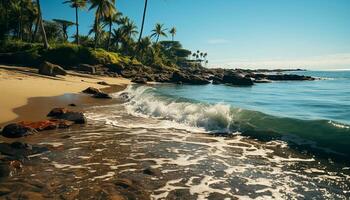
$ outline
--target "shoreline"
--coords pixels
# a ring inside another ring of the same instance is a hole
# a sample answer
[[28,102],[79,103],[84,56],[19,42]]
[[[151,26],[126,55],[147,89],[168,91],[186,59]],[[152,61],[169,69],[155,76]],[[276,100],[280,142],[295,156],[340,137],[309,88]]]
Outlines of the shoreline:
[[[64,76],[54,77],[44,76],[37,73],[37,69],[23,67],[0,65],[0,93],[2,97],[0,103],[1,116],[0,117],[0,127],[11,122],[21,120],[31,120],[42,119],[52,107],[63,106],[67,106],[71,103],[79,104],[84,103],[90,103],[99,101],[90,97],[79,93],[88,87],[94,87],[108,93],[120,91],[126,88],[127,85],[131,83],[130,80],[123,78],[115,78],[102,76],[82,74],[75,72],[69,71],[68,75]],[[109,85],[101,85],[96,82],[106,81]]]

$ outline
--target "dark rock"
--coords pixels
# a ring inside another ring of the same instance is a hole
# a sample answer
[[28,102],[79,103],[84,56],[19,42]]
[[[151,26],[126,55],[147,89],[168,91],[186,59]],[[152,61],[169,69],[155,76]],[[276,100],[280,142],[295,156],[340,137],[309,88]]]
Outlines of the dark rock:
[[83,113],[82,112],[78,112],[68,111],[68,112],[63,114],[59,116],[56,116],[56,118],[71,121],[77,124],[84,124],[88,121],[87,120]]
[[70,104],[67,105],[69,106],[74,107],[78,106],[76,104],[72,103]]
[[15,149],[22,149],[31,150],[33,149],[32,145],[26,143],[18,142],[14,142],[10,144],[11,147]]
[[4,163],[0,163],[0,178],[8,177],[10,175],[11,171],[10,166],[8,164]]
[[84,92],[82,93],[92,94],[96,94],[100,92],[100,90],[96,88],[90,87],[89,87],[81,92]]
[[180,72],[174,72],[171,79],[173,81],[171,82],[179,83],[179,82],[183,83],[199,85],[208,84],[211,82],[207,79],[198,75],[187,74]]
[[120,99],[121,99],[126,102],[127,101],[131,100],[130,99],[129,93],[128,92],[124,92],[119,95]]
[[111,99],[112,97],[107,93],[101,92],[99,92],[93,95],[94,98],[108,99]]
[[99,82],[97,82],[97,84],[102,85],[108,86],[109,84],[107,82],[103,81]]
[[29,128],[22,125],[16,123],[12,123],[4,127],[2,131],[2,135],[5,137],[10,138],[17,138],[33,134],[34,132],[35,134],[35,130]]
[[225,73],[222,79],[222,82],[225,83],[235,85],[250,86],[254,84],[251,78],[249,77],[244,76],[241,74],[234,72],[230,71]]
[[54,117],[59,116],[63,114],[68,112],[68,109],[64,108],[54,108],[46,115],[49,117]]
[[72,125],[69,121],[71,121],[77,124],[82,124],[86,123],[86,119],[83,113],[81,112],[76,112],[67,110],[69,109],[63,108],[53,108],[47,116],[55,118],[57,120],[51,119],[53,120],[47,120],[49,121],[56,124],[58,127],[59,128],[66,128]]
[[121,73],[125,68],[122,64],[118,63],[116,64],[107,64],[106,67],[110,70],[108,71],[119,73],[117,74],[121,74]]
[[298,81],[311,80],[315,80],[315,78],[308,76],[299,75],[291,74],[269,74],[264,76],[266,76],[266,79],[270,80],[279,81]]
[[67,73],[63,68],[58,65],[53,64],[48,62],[43,62],[45,63],[42,63],[39,69],[39,74],[41,74],[51,76],[62,75],[66,75]]
[[96,72],[96,67],[88,64],[80,64],[79,66],[78,64],[77,70],[80,71],[87,72],[91,74],[95,74]]
[[136,77],[131,80],[131,81],[135,83],[142,84],[147,84],[147,79],[145,78],[140,77]]
[[19,142],[15,142],[11,144],[5,143],[0,143],[0,154],[3,155],[7,155],[8,157],[8,161],[17,160],[21,160],[25,158],[30,155],[37,154],[48,151],[49,150],[45,147],[42,147],[28,144]]

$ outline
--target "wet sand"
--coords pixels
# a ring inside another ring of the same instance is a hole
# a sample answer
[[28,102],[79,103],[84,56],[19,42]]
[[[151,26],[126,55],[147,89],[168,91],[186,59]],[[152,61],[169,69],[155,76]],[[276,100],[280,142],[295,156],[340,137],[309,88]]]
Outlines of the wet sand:
[[[0,65],[0,113],[0,126],[10,121],[21,119],[32,120],[29,118],[36,119],[41,119],[42,114],[47,112],[48,108],[56,107],[60,105],[62,106],[67,104],[74,103],[73,101],[79,102],[90,101],[83,97],[81,98],[76,95],[69,95],[80,92],[88,87],[93,87],[101,89],[110,87],[98,84],[97,82],[105,81],[109,84],[114,85],[111,90],[116,90],[124,88],[131,82],[127,79],[121,78],[104,77],[100,76],[83,74],[67,71],[70,73],[66,76],[50,77],[37,74],[37,69],[24,67],[8,66]],[[58,98],[46,99],[40,97],[53,97],[54,95]],[[34,106],[21,107],[27,104],[30,104]]]
[[68,129],[45,131],[29,137],[15,139],[18,141],[46,147],[49,151],[34,155],[23,161],[23,169],[0,181],[0,197],[11,199],[133,199],[209,199],[213,200],[220,199],[314,199],[347,199],[349,195],[349,171],[348,167],[290,149],[287,144],[282,141],[259,141],[239,135],[233,135],[229,137],[215,136],[205,133],[195,132],[171,127],[162,120],[133,116],[128,114],[120,100],[115,99],[108,103],[99,105],[94,103],[82,104],[81,109],[86,115],[89,122],[85,125],[76,125]]

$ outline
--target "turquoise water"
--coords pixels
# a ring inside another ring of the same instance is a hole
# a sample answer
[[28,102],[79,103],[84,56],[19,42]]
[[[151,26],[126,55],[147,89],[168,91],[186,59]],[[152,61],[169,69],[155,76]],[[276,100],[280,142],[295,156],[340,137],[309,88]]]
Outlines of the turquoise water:
[[318,72],[308,71],[306,72],[295,72],[295,73],[318,77],[326,78],[326,80],[310,81],[298,81],[276,82],[264,84],[257,84],[252,87],[237,87],[221,85],[210,85],[202,86],[180,85],[182,86],[175,85],[159,86],[156,93],[169,96],[185,98],[202,102],[213,103],[219,103],[228,104],[236,107],[258,111],[280,117],[287,117],[305,120],[333,120],[341,123],[350,124],[350,71],[332,72]]
[[307,71],[294,73],[322,78],[316,81],[290,81],[255,84],[251,87],[239,87],[223,85],[207,85],[203,86],[162,84],[153,86],[137,86],[127,89],[133,98],[127,107],[129,112],[162,119],[191,127],[200,128],[205,131],[228,134],[239,133],[261,139],[280,139],[288,141],[292,144],[311,147],[317,151],[321,150],[327,153],[350,156],[350,71]]

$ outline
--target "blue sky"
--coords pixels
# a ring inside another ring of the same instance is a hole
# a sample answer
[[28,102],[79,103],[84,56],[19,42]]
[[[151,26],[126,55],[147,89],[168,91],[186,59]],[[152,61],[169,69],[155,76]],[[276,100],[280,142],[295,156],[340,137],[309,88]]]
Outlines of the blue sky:
[[[211,67],[270,68],[282,68],[297,67],[317,69],[331,69],[350,68],[350,0],[149,0],[148,12],[146,18],[145,34],[149,34],[155,23],[160,22],[169,28],[175,26],[178,31],[175,39],[182,42],[183,46],[191,50],[200,50],[208,53],[209,62]],[[58,18],[75,21],[75,12],[68,5],[62,4],[63,0],[41,0],[44,19]],[[117,0],[116,5],[119,11],[128,16],[139,25],[141,21],[144,0]],[[93,11],[84,10],[80,14],[80,27],[81,33],[86,34],[93,23]],[[74,28],[71,28],[70,33],[75,34]]]

